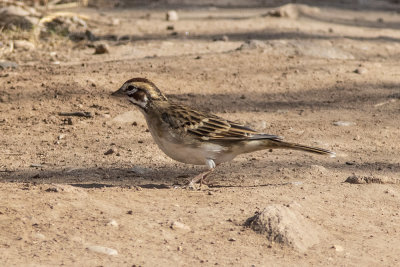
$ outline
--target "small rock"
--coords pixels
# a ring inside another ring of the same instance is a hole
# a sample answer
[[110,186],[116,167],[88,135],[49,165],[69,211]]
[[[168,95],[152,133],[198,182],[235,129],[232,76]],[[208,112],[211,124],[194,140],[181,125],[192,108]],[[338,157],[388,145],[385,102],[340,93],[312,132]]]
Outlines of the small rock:
[[60,140],[64,139],[66,135],[65,134],[61,134],[56,138],[59,140]]
[[18,49],[19,48],[25,50],[33,50],[35,49],[35,45],[32,43],[28,41],[24,40],[18,40],[14,41],[14,47]]
[[223,36],[213,38],[213,41],[222,41],[226,42],[229,41],[229,37],[227,35],[223,35]]
[[117,227],[120,225],[113,219],[111,220],[106,224],[109,226]]
[[59,192],[59,190],[55,187],[50,187],[45,190],[47,192]]
[[150,171],[150,169],[144,167],[138,166],[134,166],[133,168],[128,171],[131,172],[141,175],[142,175]]
[[300,181],[295,181],[290,183],[296,186],[300,186],[304,184],[304,182]]
[[352,126],[356,124],[354,122],[344,121],[336,121],[332,123],[334,124],[332,125],[339,126]]
[[166,14],[166,20],[169,21],[178,21],[179,19],[177,12],[174,10],[169,10]]
[[112,149],[110,149],[105,152],[104,151],[104,155],[110,155],[114,153],[115,152],[114,149],[110,148]]
[[265,42],[258,40],[250,40],[245,42],[236,50],[248,50],[259,49],[263,49],[267,48],[267,46]]
[[236,241],[236,239],[232,237],[232,238],[227,239],[232,242]]
[[128,215],[132,215],[133,213],[133,211],[132,210],[128,210],[127,213]]
[[98,246],[94,245],[96,246],[91,246],[87,247],[88,250],[94,252],[108,255],[113,256],[119,255],[118,254],[117,250],[114,249],[101,246]]
[[354,73],[360,74],[364,74],[368,72],[368,70],[366,68],[362,67],[356,69],[355,68]]
[[34,163],[29,166],[35,168],[40,168],[44,166],[40,164],[36,164]]
[[47,238],[42,234],[40,233],[35,233],[33,236],[35,239],[44,240]]
[[245,226],[252,228],[255,231],[261,234],[265,234],[270,242],[277,242],[291,247],[299,251],[304,252],[310,247],[320,242],[319,238],[323,231],[316,225],[306,219],[298,210],[301,206],[297,203],[293,203],[285,206],[283,205],[269,205],[261,212],[257,212],[254,216],[250,218],[245,222]]
[[170,228],[176,230],[181,230],[190,231],[191,229],[190,227],[180,222],[176,221],[175,221],[171,223]]
[[166,29],[169,30],[174,30],[174,26],[172,25],[168,25]]
[[270,11],[263,15],[263,16],[282,17],[293,19],[297,19],[301,14],[308,14],[308,15],[312,14],[316,14],[320,12],[320,9],[316,7],[310,7],[306,5],[298,4],[287,4],[282,6],[277,9],[274,9]]
[[333,245],[332,248],[336,250],[338,252],[343,252],[344,250],[345,249],[341,246],[339,245]]
[[284,17],[294,19],[298,18],[299,14],[299,12],[294,4],[287,4],[287,5],[281,6],[279,9],[273,10],[267,13],[266,15],[277,17]]
[[95,46],[95,50],[94,54],[102,54],[109,53],[109,46],[106,44],[99,44]]
[[0,69],[5,69],[10,68],[14,69],[18,68],[18,64],[14,62],[5,60],[0,60]]
[[116,18],[113,18],[111,22],[111,23],[113,26],[117,26],[120,25],[120,19]]
[[345,182],[353,184],[368,184],[372,183],[381,184],[400,184],[400,179],[391,178],[387,177],[382,177],[382,178],[371,176],[363,176],[351,175],[353,176],[349,176],[345,181]]

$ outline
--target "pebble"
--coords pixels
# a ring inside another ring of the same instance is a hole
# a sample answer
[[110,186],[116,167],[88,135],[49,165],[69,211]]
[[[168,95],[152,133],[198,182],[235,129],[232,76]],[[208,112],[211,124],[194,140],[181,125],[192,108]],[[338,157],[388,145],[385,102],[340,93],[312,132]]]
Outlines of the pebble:
[[112,148],[110,149],[105,152],[104,151],[104,155],[110,155],[114,153],[115,152]]
[[15,40],[14,43],[14,47],[18,49],[19,48],[25,50],[33,50],[35,49],[35,45],[32,43],[28,41],[24,40]]
[[36,239],[45,240],[46,238],[43,234],[39,233],[35,233],[33,237]]
[[226,42],[229,41],[229,37],[227,35],[223,35],[223,36],[213,38],[213,41],[222,41]]
[[18,64],[14,62],[5,60],[0,60],[0,69],[4,69],[9,68],[15,69],[18,68]]
[[332,123],[334,124],[332,125],[339,126],[352,126],[356,124],[354,122],[344,121],[336,121]]
[[365,68],[361,67],[356,69],[355,68],[354,73],[360,74],[364,74],[368,72],[369,71]]
[[191,229],[190,227],[180,222],[176,221],[174,221],[173,223],[172,221],[170,228],[176,230],[183,230],[190,231]]
[[60,191],[55,187],[50,187],[46,189],[45,192],[55,192],[56,193]]
[[245,42],[236,50],[248,50],[259,49],[263,49],[267,48],[267,46],[265,42],[260,40],[249,40]]
[[35,168],[40,168],[44,166],[40,164],[36,164],[34,163],[29,166]]
[[174,10],[169,10],[166,14],[166,20],[169,21],[178,21],[179,19],[177,12]]
[[119,255],[118,254],[117,250],[110,248],[94,245],[96,246],[91,246],[87,247],[88,250],[94,252],[108,255],[113,256]]
[[59,140],[60,140],[64,139],[66,135],[65,134],[61,134],[56,138]]
[[113,26],[117,26],[120,25],[120,19],[116,18],[113,18],[111,22],[111,23]]
[[102,54],[109,53],[109,46],[106,44],[99,44],[95,46],[95,50],[94,54]]
[[332,248],[336,250],[338,252],[343,252],[344,250],[345,249],[341,246],[339,245],[333,245]]
[[117,227],[120,225],[116,222],[117,221],[113,219],[111,220],[106,224],[109,226]]
[[131,172],[141,175],[142,175],[150,171],[150,169],[143,167],[138,166],[134,166],[133,168],[128,171]]

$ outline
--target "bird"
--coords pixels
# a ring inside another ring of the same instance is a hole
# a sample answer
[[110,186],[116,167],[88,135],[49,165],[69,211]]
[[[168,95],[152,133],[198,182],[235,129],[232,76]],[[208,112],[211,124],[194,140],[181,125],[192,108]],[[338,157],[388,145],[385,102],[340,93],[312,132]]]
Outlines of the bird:
[[219,164],[233,160],[238,155],[266,149],[287,149],[296,150],[335,157],[335,153],[326,149],[283,141],[282,137],[275,135],[262,133],[242,124],[228,120],[208,112],[203,112],[182,104],[169,100],[154,83],[147,79],[138,77],[127,80],[117,91],[113,92],[111,96],[123,97],[139,109],[144,116],[149,130],[156,144],[166,155],[175,160],[182,163],[207,166],[207,170],[197,175],[189,182],[190,186],[195,188],[195,183],[200,183],[200,187]]

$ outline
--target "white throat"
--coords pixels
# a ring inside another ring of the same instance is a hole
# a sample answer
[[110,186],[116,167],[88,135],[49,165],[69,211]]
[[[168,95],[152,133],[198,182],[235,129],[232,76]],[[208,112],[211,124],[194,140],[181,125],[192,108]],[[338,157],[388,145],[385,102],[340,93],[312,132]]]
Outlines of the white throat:
[[144,96],[143,101],[138,101],[132,97],[129,97],[128,99],[130,102],[143,108],[143,109],[146,108],[148,100],[147,96]]

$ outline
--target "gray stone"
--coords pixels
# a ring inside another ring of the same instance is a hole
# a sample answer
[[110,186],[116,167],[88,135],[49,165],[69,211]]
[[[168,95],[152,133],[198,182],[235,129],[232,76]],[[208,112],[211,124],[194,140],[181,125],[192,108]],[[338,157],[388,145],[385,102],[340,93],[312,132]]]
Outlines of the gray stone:
[[0,69],[5,69],[10,68],[14,69],[18,68],[18,64],[14,62],[5,60],[0,60]]

